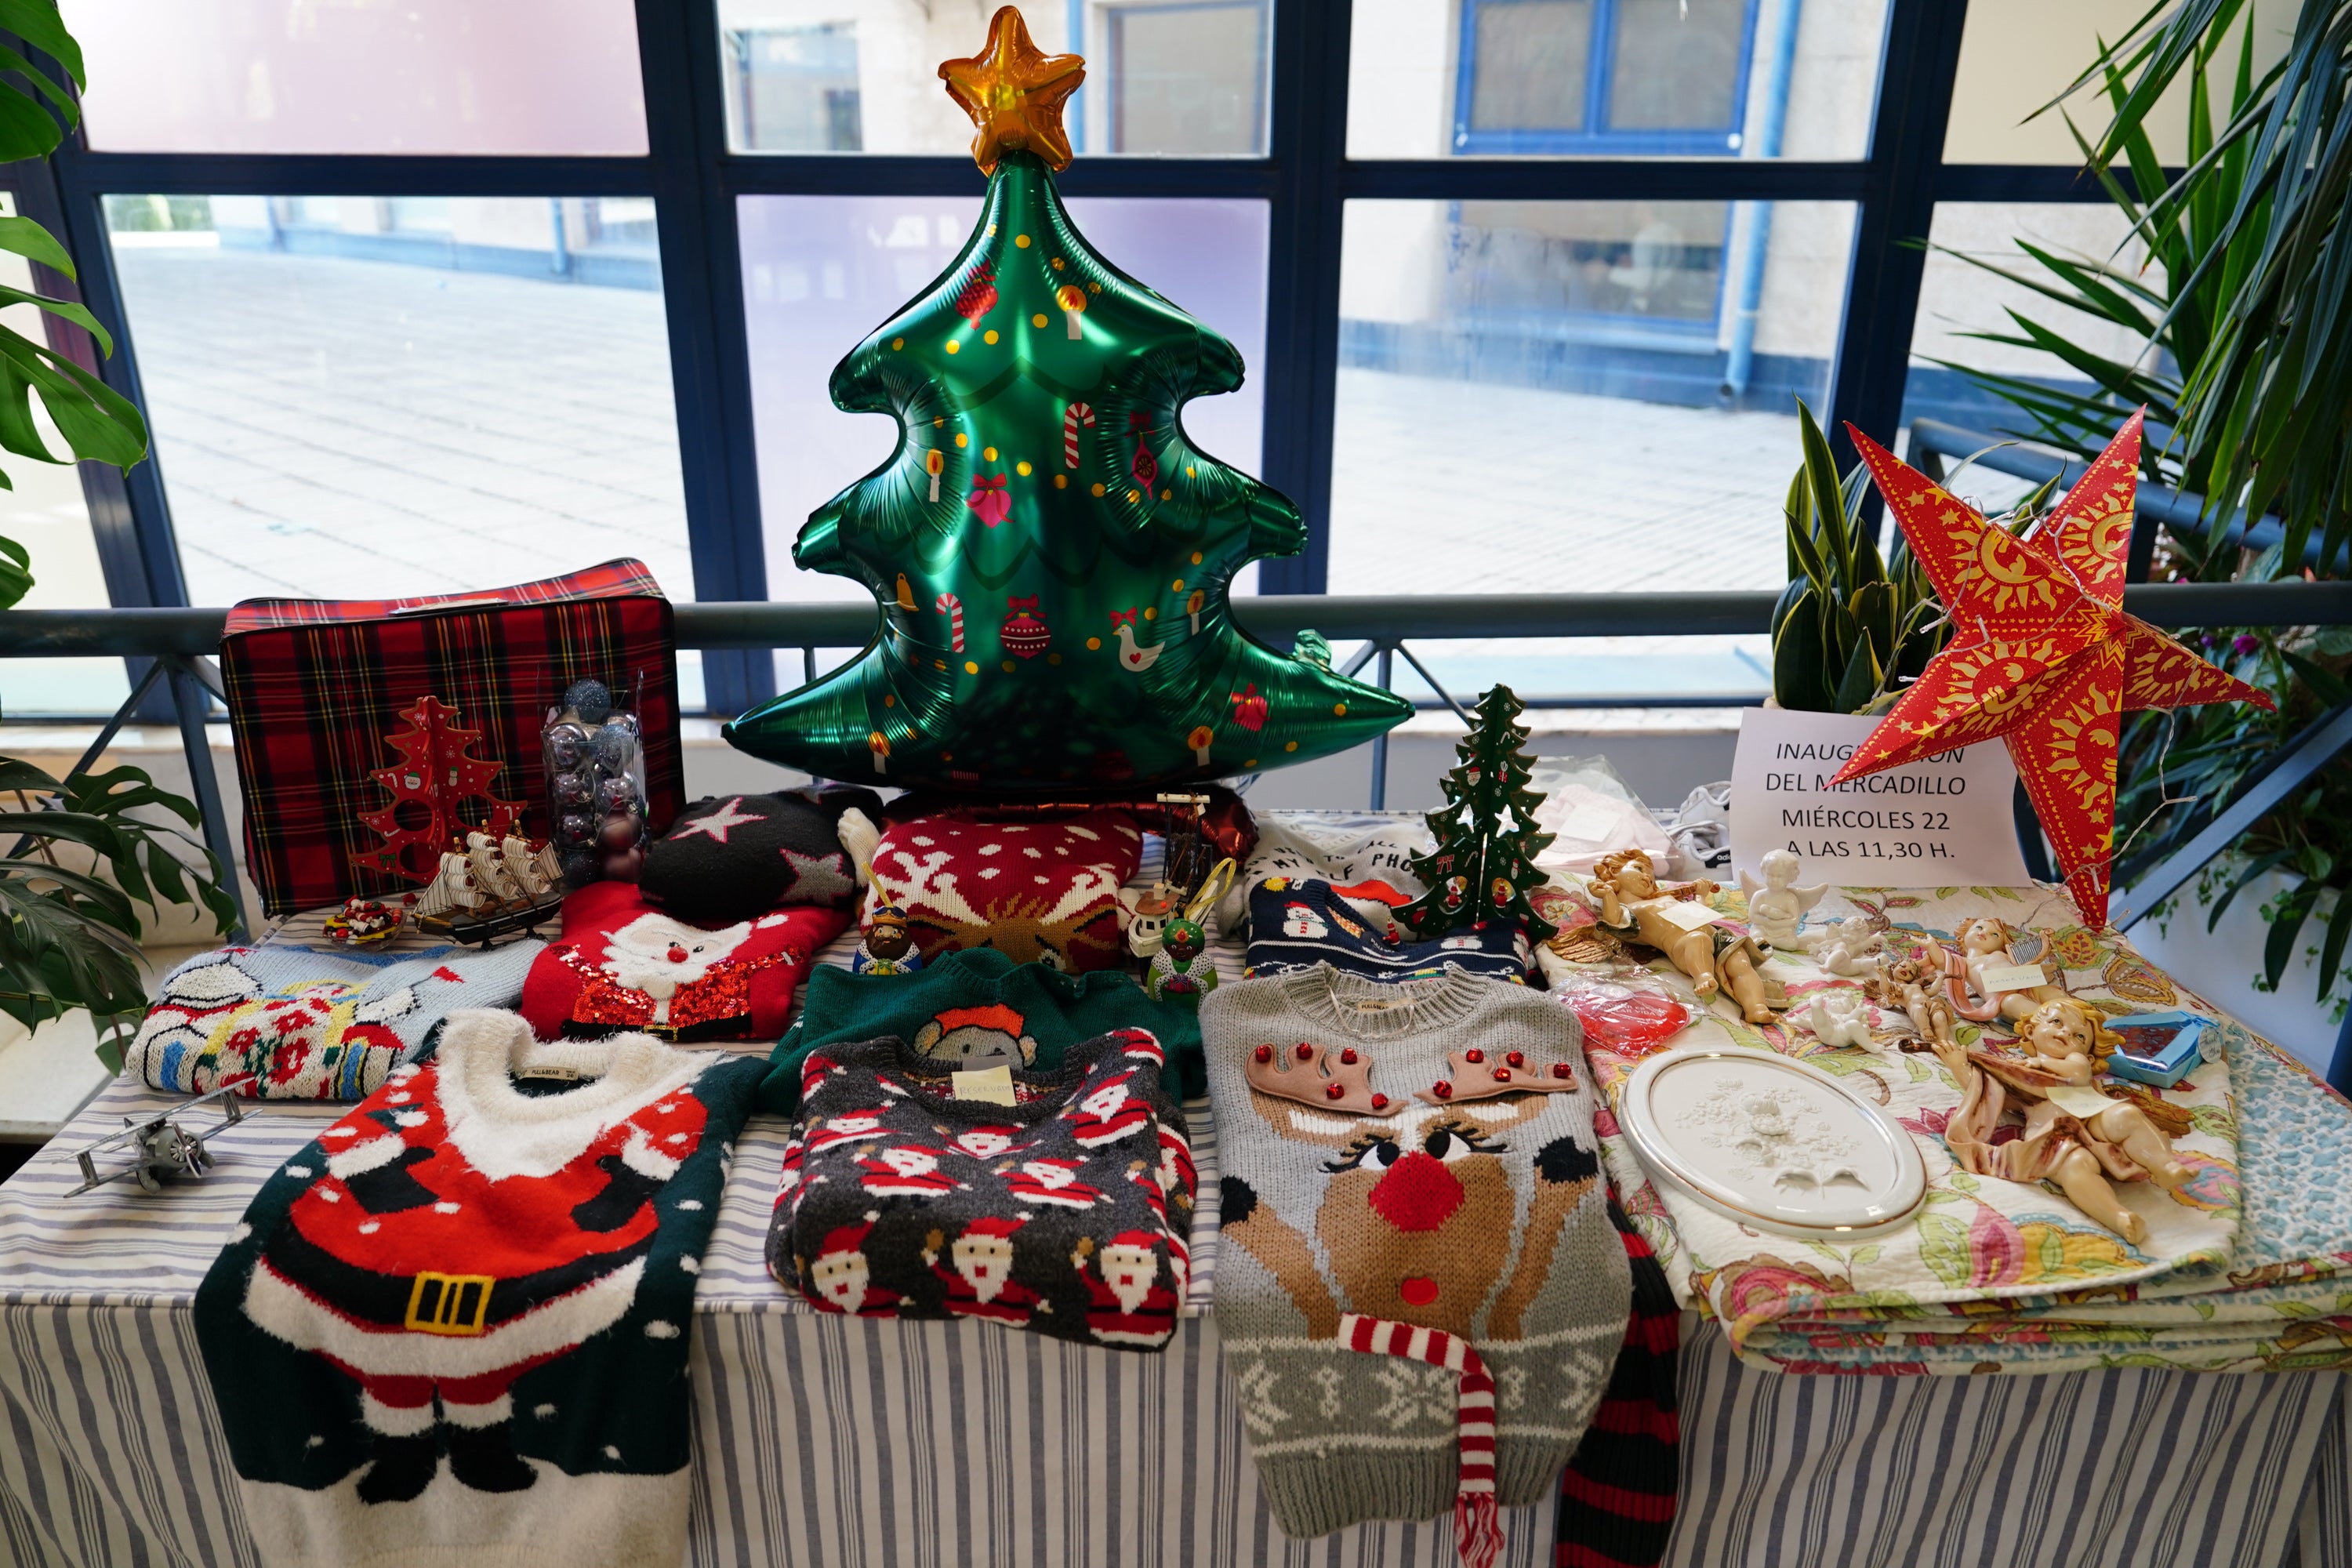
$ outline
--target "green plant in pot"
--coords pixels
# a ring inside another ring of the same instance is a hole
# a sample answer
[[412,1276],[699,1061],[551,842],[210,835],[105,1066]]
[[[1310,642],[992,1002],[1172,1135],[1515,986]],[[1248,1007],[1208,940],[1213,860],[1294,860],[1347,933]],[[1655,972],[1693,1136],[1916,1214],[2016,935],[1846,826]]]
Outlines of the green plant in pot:
[[1882,559],[1873,531],[1861,515],[1871,479],[1859,463],[1841,478],[1831,447],[1808,407],[1799,400],[1802,460],[1790,485],[1785,510],[1789,582],[1771,616],[1774,700],[1781,708],[1805,711],[1870,712],[1888,705],[1944,645],[1948,628],[1924,574],[1897,531],[1890,552]]
[[[2352,89],[2352,0],[2304,0],[2282,59],[2255,72],[2256,19],[2242,0],[2190,0],[2152,10],[2076,79],[2103,88],[2112,120],[2095,142],[2075,132],[2088,166],[2147,252],[2147,263],[2060,254],[2021,241],[2024,266],[1947,252],[2033,291],[2043,303],[2009,312],[2012,330],[1973,334],[1984,341],[2054,355],[2077,379],[2070,386],[1944,363],[2016,409],[2011,433],[2089,459],[2129,408],[2146,403],[2154,436],[2143,450],[2143,478],[2203,500],[2200,521],[2166,526],[2150,569],[2154,580],[2216,582],[2343,577],[2352,558],[2352,351],[2343,315],[2352,234],[2340,220],[2352,183],[2352,138],[2344,133]],[[2351,695],[2352,639],[2336,628],[2216,627],[2187,641],[2275,700],[2274,714],[2236,703],[2131,716],[2120,738],[2116,881],[2126,887],[2195,837],[2295,734]],[[2300,952],[2316,959],[2317,1001],[2329,1002],[2352,934],[2352,778],[2338,765],[2256,823],[2230,857],[2209,868],[2195,889],[2210,931],[2247,889],[2280,873],[2291,884],[2266,902],[2263,987],[2276,990]],[[2147,125],[2150,110],[2175,85],[2187,87],[2185,169],[2172,181]],[[2122,329],[2145,348],[2126,361],[2083,348],[2084,328]],[[2233,521],[2272,513],[2281,536],[2260,551],[2230,535]]]
[[[120,1070],[121,1040],[144,1010],[147,992],[140,963],[141,905],[193,904],[209,914],[221,932],[231,929],[236,915],[218,863],[189,831],[201,821],[194,805],[160,788],[140,769],[123,766],[60,780],[23,760],[0,756],[0,1011],[29,1027],[83,1010],[93,1016],[109,1070]],[[127,469],[147,453],[147,432],[136,408],[58,350],[0,324],[0,449],[41,463],[98,459]],[[75,97],[16,49],[0,47],[0,163],[47,157],[78,115]],[[0,26],[79,85],[84,80],[80,54],[51,0],[0,0]],[[0,248],[71,279],[75,269],[64,247],[28,217],[0,217]],[[113,352],[108,333],[80,303],[37,291],[0,286],[0,304],[31,304],[89,333],[104,354]],[[16,607],[35,584],[28,552],[16,541],[0,538],[0,612]],[[31,408],[35,394],[70,456],[53,455]]]

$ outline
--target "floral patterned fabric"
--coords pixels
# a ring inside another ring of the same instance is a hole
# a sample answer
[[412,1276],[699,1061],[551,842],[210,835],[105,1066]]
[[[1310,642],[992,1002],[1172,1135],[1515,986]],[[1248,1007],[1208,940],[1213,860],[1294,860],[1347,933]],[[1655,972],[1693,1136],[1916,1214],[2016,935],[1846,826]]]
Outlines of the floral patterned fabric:
[[[2137,1364],[2251,1371],[2352,1364],[2352,1108],[2282,1054],[2169,980],[2115,933],[2084,930],[2060,892],[2032,889],[1836,889],[1806,924],[1859,914],[1895,949],[1949,940],[1961,921],[1990,912],[2020,930],[2013,955],[2061,969],[2069,990],[2111,1015],[2181,1005],[2220,1019],[2219,1048],[2182,1084],[2164,1091],[2106,1081],[2185,1131],[2172,1143],[2198,1175],[2177,1201],[2149,1183],[2117,1184],[2151,1234],[2137,1248],[2092,1223],[2051,1186],[1974,1175],[1953,1163],[1940,1135],[1961,1091],[1932,1054],[1882,1056],[1820,1044],[1804,1022],[1807,996],[1824,986],[1860,984],[1829,974],[1805,954],[1776,954],[1769,972],[1787,985],[1794,1005],[1782,1023],[1749,1026],[1718,1001],[1671,1045],[1733,1045],[1797,1056],[1862,1088],[1911,1130],[1928,1170],[1929,1194],[1916,1228],[1847,1247],[1750,1231],[1648,1182],[1612,1116],[1636,1057],[1612,1052],[1588,1029],[1587,1053],[1610,1107],[1599,1127],[1612,1182],[1685,1301],[1722,1321],[1743,1359],[1782,1371],[1875,1373],[2038,1372]],[[1543,911],[1564,929],[1546,964],[1556,984],[1581,976],[1664,985],[1696,1005],[1686,982],[1658,959],[1646,969],[1595,926],[1580,895],[1555,892]],[[1909,1027],[1899,1014],[1869,1006],[1880,1031]],[[1716,896],[1720,912],[1745,914],[1739,893]],[[1980,1026],[1961,1021],[1963,1042]]]

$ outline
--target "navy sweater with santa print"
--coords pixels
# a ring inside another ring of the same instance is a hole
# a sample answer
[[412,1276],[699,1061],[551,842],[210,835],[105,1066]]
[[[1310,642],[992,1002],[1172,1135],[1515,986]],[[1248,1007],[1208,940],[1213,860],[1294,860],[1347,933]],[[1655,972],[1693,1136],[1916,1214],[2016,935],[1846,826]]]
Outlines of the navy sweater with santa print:
[[768,1252],[772,1271],[823,1310],[872,1317],[970,1317],[1111,1348],[1158,1350],[1170,1339],[1187,1286],[1195,1175],[1180,1113],[1160,1087],[1163,1050],[1150,1032],[1124,1028],[1070,1047],[1058,1069],[1006,1071],[1013,1105],[958,1093],[954,1068],[892,1038],[817,1047],[802,1061],[801,1117],[788,1148]]
[[541,1044],[513,1014],[455,1013],[431,1064],[407,1067],[270,1176],[196,1296],[196,1330],[257,1543],[265,1563],[676,1565],[685,1544],[688,1444],[687,1339],[700,1257],[713,1226],[730,1143],[751,1108],[762,1064],[678,1050],[644,1036]]

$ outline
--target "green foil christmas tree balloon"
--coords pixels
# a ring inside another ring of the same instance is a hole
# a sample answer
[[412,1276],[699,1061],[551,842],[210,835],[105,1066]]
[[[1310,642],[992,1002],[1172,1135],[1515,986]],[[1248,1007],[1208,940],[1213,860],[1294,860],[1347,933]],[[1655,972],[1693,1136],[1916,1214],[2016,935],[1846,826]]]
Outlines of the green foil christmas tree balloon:
[[1070,161],[1059,106],[1083,78],[1078,58],[1037,52],[1012,6],[993,18],[986,53],[941,66],[950,91],[979,125],[973,154],[991,180],[980,224],[948,272],[836,366],[829,392],[841,409],[894,415],[902,437],[891,459],[814,513],[794,546],[796,564],[867,584],[883,609],[877,637],[848,666],[736,720],[725,733],[749,753],[835,779],[1013,792],[1200,781],[1326,756],[1379,735],[1411,712],[1404,700],[1251,640],[1227,606],[1229,580],[1246,562],[1303,549],[1307,531],[1288,500],[1191,445],[1178,417],[1187,400],[1238,388],[1244,369],[1234,346],[1096,254],[1070,221],[1052,176]]

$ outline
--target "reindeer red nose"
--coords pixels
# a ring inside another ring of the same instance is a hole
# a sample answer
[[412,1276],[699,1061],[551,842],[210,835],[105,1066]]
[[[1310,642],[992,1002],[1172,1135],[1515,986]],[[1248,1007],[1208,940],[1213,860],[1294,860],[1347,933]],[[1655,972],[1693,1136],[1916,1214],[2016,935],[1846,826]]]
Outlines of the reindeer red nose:
[[1416,1150],[1397,1162],[1373,1188],[1367,1199],[1372,1209],[1398,1229],[1409,1232],[1429,1231],[1441,1226],[1461,1205],[1465,1197],[1460,1183],[1438,1158]]
[[674,943],[669,948],[667,954],[668,961],[674,963],[685,963],[689,956],[688,951],[681,945]]

